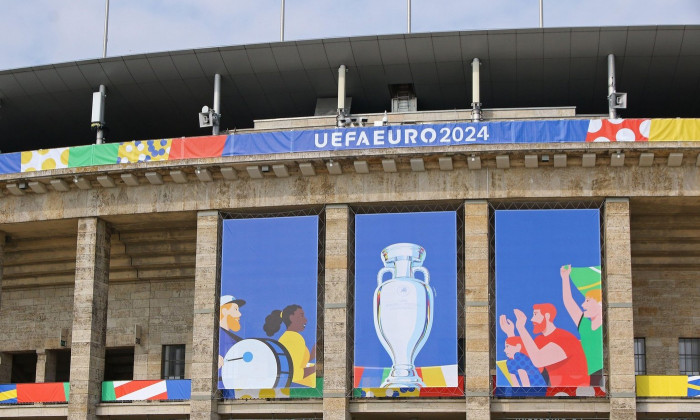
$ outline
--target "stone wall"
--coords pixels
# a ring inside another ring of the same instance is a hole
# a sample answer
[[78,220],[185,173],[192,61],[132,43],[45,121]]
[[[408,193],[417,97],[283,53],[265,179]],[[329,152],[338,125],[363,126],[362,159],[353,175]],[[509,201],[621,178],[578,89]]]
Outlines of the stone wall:
[[[192,325],[192,314],[194,290],[194,281],[154,281],[141,283],[119,283],[110,285],[108,304],[107,333],[107,348],[135,346],[135,358],[134,379],[160,379],[162,345],[171,344],[186,344],[186,375],[189,371],[189,363],[191,359]],[[136,324],[141,327],[141,344],[136,346],[134,333]]]
[[[187,374],[191,355],[192,329],[192,313],[194,289],[194,281],[155,281],[140,283],[116,283],[109,286],[106,348],[134,346],[134,327],[139,324],[142,329],[142,344],[135,346],[135,360],[134,379],[155,379],[160,378],[162,344],[186,344]],[[67,342],[69,346],[73,314],[73,286],[47,286],[36,288],[4,289],[0,306],[0,330],[4,333],[0,351],[7,352],[34,351],[42,349],[58,349],[61,329],[68,328]]]
[[646,351],[647,375],[679,375],[678,348],[678,338],[700,338],[700,315],[695,307],[700,298],[700,268],[697,264],[700,259],[700,217],[686,213],[680,206],[671,213],[658,209],[651,209],[639,206],[632,214],[632,268],[634,315],[634,336],[646,338]]
[[60,348],[60,332],[63,327],[69,330],[68,343],[70,343],[70,333],[73,317],[73,286],[46,286],[37,288],[4,289],[0,306],[0,328],[3,338],[0,344],[0,350],[5,352],[30,351],[47,348],[52,349]]

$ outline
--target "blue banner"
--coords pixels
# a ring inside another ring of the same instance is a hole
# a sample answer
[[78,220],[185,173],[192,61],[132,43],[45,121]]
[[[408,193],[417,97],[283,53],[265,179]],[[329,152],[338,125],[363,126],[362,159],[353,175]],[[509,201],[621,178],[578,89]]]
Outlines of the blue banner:
[[316,358],[318,255],[318,216],[300,216],[225,220],[223,226],[219,336],[219,388],[225,398],[235,398],[234,390],[246,390],[240,395],[251,395],[250,390],[297,388],[316,388]]
[[11,153],[7,154],[0,154],[0,174],[19,173],[21,170],[21,153]]
[[223,156],[269,154],[295,152],[353,150],[410,147],[422,147],[451,146],[469,144],[541,143],[585,142],[589,120],[553,120],[551,121],[517,121],[412,125],[348,128],[241,134],[231,135]]

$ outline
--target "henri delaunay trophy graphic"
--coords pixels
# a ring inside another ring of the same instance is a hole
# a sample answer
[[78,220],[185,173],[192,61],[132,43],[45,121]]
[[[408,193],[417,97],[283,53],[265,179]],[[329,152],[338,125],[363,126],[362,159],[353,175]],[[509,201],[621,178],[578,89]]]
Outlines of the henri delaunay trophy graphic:
[[[382,384],[381,388],[400,387],[422,387],[426,386],[416,371],[415,359],[428,338],[432,328],[434,304],[434,295],[429,283],[429,272],[423,265],[426,255],[425,249],[419,245],[408,243],[396,243],[385,248],[380,254],[385,267],[379,270],[377,277],[377,287],[374,293],[373,309],[375,330],[380,341],[392,360],[392,370]],[[417,271],[423,274],[423,281],[414,277]],[[391,279],[383,280],[386,273],[391,273]]]

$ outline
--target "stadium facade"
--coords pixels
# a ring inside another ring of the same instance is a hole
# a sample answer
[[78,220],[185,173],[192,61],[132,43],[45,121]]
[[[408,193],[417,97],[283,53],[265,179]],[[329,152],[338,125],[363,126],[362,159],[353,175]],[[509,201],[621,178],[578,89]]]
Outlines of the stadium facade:
[[[437,33],[330,39],[147,54],[0,71],[0,232],[0,332],[0,418],[135,419],[303,418],[356,419],[393,418],[694,418],[700,411],[700,321],[692,305],[699,300],[700,198],[700,26],[568,28]],[[91,95],[103,85],[106,91],[106,141],[95,145],[89,122]],[[220,133],[209,136],[197,125],[197,115],[220,81]]]

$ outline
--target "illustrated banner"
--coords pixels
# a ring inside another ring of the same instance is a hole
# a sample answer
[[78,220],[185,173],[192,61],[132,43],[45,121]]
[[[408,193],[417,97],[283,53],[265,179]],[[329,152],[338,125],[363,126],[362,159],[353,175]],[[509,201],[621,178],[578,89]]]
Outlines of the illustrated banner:
[[454,388],[459,386],[457,350],[457,265],[456,212],[423,212],[417,213],[361,214],[355,217],[355,302],[354,385],[357,396],[371,397],[428,396],[423,390],[430,388]]
[[276,397],[290,397],[289,388],[317,389],[316,364],[318,256],[318,216],[267,218],[224,220],[222,246],[219,346],[219,386],[225,398]]
[[[603,320],[601,282],[600,215],[598,209],[586,210],[498,210],[495,215],[497,343],[496,353],[497,365],[496,396],[552,396],[551,389],[573,388],[576,396],[603,396]],[[571,396],[571,391],[553,394]]]

